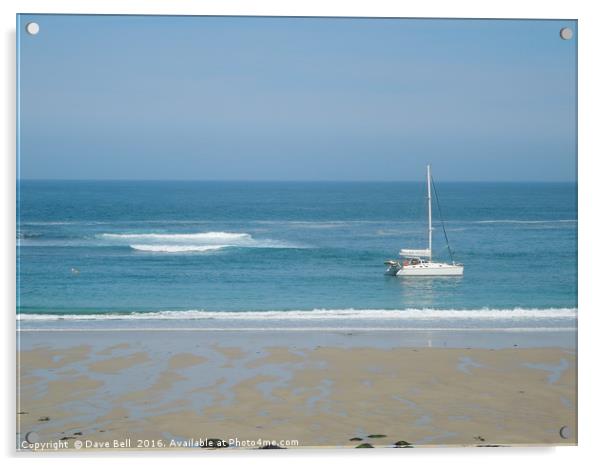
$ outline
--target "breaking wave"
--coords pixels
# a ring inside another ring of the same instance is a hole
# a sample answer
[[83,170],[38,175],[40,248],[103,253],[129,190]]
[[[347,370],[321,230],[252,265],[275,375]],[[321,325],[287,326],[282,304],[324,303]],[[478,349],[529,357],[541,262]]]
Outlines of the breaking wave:
[[181,233],[104,233],[98,236],[114,244],[126,244],[131,248],[138,251],[160,253],[201,253],[220,250],[228,247],[249,248],[302,248],[302,246],[283,241],[268,239],[257,239],[247,233],[225,232],[219,231],[215,232]]
[[204,232],[202,233],[193,233],[171,234],[156,233],[140,234],[123,234],[105,233],[101,235],[103,238],[112,239],[141,240],[139,241],[150,240],[155,240],[179,242],[184,241],[204,241],[211,242],[228,240],[229,241],[245,241],[252,240],[252,236],[247,233],[213,232]]
[[47,320],[201,320],[205,319],[218,320],[278,320],[282,321],[291,320],[375,320],[379,321],[460,319],[465,320],[506,320],[535,321],[549,319],[577,319],[577,308],[569,308],[526,309],[522,308],[508,309],[493,309],[485,308],[472,310],[462,309],[409,309],[401,310],[367,309],[326,309],[275,311],[212,311],[196,310],[118,313],[94,314],[18,314],[17,319],[22,321]]

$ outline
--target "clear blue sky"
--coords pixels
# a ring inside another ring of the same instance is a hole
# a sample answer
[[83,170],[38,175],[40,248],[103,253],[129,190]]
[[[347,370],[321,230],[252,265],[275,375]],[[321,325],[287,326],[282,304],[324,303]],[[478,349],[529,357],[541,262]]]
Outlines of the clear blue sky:
[[[422,180],[425,163],[432,162],[438,180],[575,181],[576,173],[576,21],[555,21],[241,18],[21,15],[18,24],[20,71],[21,178],[77,179]],[[23,25],[34,20],[41,25],[37,37],[25,34]],[[573,40],[561,41],[558,30],[569,25],[575,32]]]

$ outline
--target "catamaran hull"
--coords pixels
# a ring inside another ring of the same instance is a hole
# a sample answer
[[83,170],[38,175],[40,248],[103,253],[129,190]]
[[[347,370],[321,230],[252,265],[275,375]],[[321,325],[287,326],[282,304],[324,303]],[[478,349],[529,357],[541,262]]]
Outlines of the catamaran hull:
[[398,276],[462,276],[464,267],[460,265],[440,264],[434,264],[430,266],[405,266],[396,271],[395,275]]

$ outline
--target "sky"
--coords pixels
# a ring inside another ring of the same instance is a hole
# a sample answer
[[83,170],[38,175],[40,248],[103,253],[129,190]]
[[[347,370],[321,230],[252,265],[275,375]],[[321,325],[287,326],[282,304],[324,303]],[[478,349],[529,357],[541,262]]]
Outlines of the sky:
[[[18,52],[19,176],[23,179],[130,179],[403,181],[424,179],[425,165],[431,162],[436,179],[443,181],[576,181],[576,21],[304,18],[20,15],[17,19]],[[40,31],[35,37],[24,32],[26,23],[39,22]],[[572,27],[573,40],[561,40],[560,28]]]

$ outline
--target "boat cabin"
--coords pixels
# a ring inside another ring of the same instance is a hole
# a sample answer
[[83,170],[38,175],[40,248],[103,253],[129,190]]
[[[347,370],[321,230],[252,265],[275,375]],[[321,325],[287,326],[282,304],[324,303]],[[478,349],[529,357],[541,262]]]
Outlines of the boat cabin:
[[419,265],[425,262],[423,259],[419,258],[405,258],[402,263],[403,266],[418,265]]

